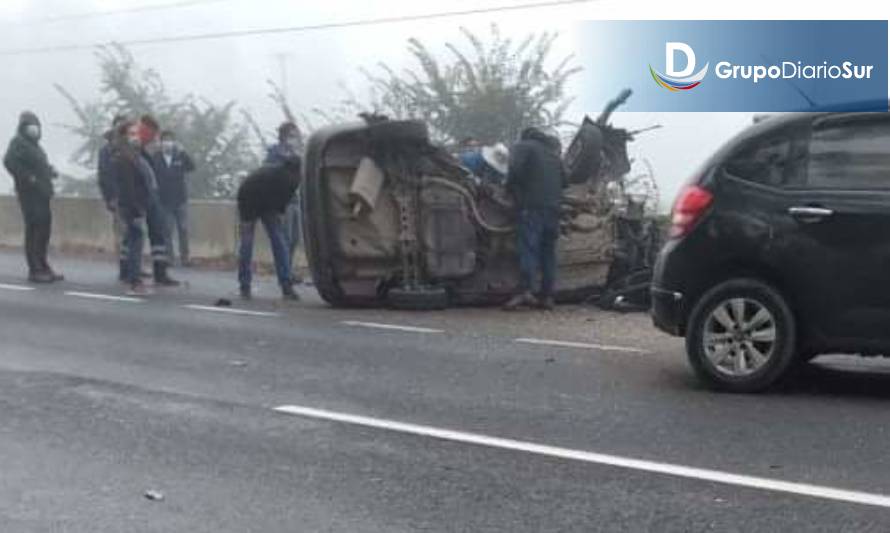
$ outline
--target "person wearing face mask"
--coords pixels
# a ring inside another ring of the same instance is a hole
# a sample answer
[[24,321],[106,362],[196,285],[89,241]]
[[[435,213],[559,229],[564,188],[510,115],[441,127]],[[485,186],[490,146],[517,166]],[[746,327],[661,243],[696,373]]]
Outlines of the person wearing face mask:
[[[278,127],[278,143],[269,147],[264,164],[268,166],[282,166],[295,160],[301,164],[300,153],[302,146],[302,142],[299,129],[295,123],[288,121]],[[289,263],[293,268],[294,262],[293,257],[301,241],[301,199],[299,188],[285,211],[283,229],[290,259]],[[291,272],[291,281],[295,284],[302,284],[302,278],[298,272]]]
[[180,282],[172,278],[168,271],[170,259],[168,255],[166,219],[160,198],[157,172],[153,155],[158,150],[159,124],[151,115],[143,115],[140,119],[138,125],[138,133],[141,144],[140,157],[137,161],[142,175],[148,187],[149,194],[146,215],[146,221],[153,265],[153,273],[155,286],[172,287],[180,286]]
[[165,236],[168,257],[172,261],[174,257],[173,236],[173,229],[176,229],[179,247],[179,257],[181,265],[188,266],[190,262],[189,251],[188,224],[188,208],[187,175],[196,169],[189,154],[177,143],[174,132],[168,130],[161,133],[160,140],[160,150],[153,154],[153,166],[157,176],[160,203],[164,212],[167,232]]
[[47,257],[52,225],[51,200],[54,194],[53,180],[57,177],[57,172],[50,164],[47,156],[40,144],[42,130],[40,121],[34,113],[25,110],[20,116],[17,132],[11,141],[4,157],[4,166],[14,179],[15,189],[23,216],[25,228],[25,254],[29,271],[28,280],[35,283],[50,283],[62,280],[63,276],[54,272],[48,263]]

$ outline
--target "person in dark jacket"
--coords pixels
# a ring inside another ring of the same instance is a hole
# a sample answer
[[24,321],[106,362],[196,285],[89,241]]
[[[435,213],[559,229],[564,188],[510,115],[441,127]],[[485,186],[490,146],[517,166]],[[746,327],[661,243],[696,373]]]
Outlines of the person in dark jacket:
[[137,162],[148,186],[149,194],[146,216],[146,222],[153,265],[153,274],[155,285],[167,287],[179,286],[180,282],[172,278],[168,271],[170,260],[168,254],[166,217],[161,204],[157,177],[153,155],[158,149],[157,144],[160,128],[156,120],[150,115],[143,115],[139,121],[139,135],[141,143],[140,158]]
[[282,225],[281,218],[295,194],[300,182],[301,163],[299,157],[293,157],[276,166],[265,165],[248,176],[240,186],[237,195],[237,202],[240,222],[239,231],[240,238],[238,279],[242,298],[250,299],[252,295],[251,291],[252,273],[251,269],[256,221],[262,222],[269,239],[274,258],[277,276],[284,298],[294,300],[299,299],[292,286],[290,271],[290,262],[286,240]]
[[15,189],[23,216],[25,228],[25,254],[29,271],[28,280],[35,283],[50,283],[61,280],[63,276],[55,273],[48,263],[47,257],[52,225],[51,200],[54,194],[53,180],[57,177],[57,173],[51,165],[45,152],[39,143],[42,133],[41,122],[33,112],[25,111],[20,116],[16,134],[10,142],[4,158],[4,166],[13,178],[15,183]]
[[[271,166],[281,166],[292,160],[300,158],[299,154],[302,146],[299,128],[294,122],[287,121],[281,124],[278,129],[278,143],[269,147],[264,164]],[[288,247],[290,263],[293,271],[294,263],[294,255],[301,242],[301,201],[299,188],[285,211],[283,229]],[[293,283],[297,284],[302,283],[302,279],[298,272],[291,272],[291,278]]]
[[173,229],[176,228],[179,247],[179,254],[180,264],[187,267],[190,262],[188,228],[188,198],[187,175],[195,170],[192,159],[176,140],[174,132],[168,130],[161,133],[160,140],[160,150],[153,154],[153,164],[158,182],[159,195],[160,203],[165,215],[167,255],[170,260],[174,259],[173,236]]
[[105,142],[98,152],[98,161],[97,178],[99,188],[107,209],[112,217],[112,227],[119,260],[119,280],[125,282],[128,278],[126,271],[128,253],[124,245],[124,230],[121,219],[117,212],[118,197],[117,184],[117,179],[112,170],[113,164],[113,154],[119,138],[118,128],[127,121],[127,117],[123,115],[116,115],[113,120],[111,129],[104,136]]
[[[520,262],[520,284],[517,294],[505,305],[505,309],[512,310],[525,306],[535,306],[547,309],[554,308],[554,291],[557,262],[556,247],[559,235],[560,206],[563,190],[567,185],[567,177],[562,163],[558,139],[535,128],[527,128],[510,151],[507,185],[516,202],[519,212],[517,237]],[[539,272],[541,276],[540,292],[537,299],[533,292]]]
[[114,174],[117,197],[116,211],[121,220],[124,231],[124,248],[127,254],[127,263],[124,270],[131,295],[144,295],[148,293],[142,281],[141,266],[144,237],[143,227],[146,221],[150,197],[149,185],[140,162],[142,145],[138,123],[125,122],[118,126],[116,138],[112,150],[110,172]]

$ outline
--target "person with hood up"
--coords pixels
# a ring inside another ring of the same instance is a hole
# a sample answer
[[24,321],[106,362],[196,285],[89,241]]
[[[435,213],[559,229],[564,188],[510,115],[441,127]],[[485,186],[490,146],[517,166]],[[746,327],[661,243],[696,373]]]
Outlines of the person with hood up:
[[[536,128],[527,128],[522,132],[520,141],[515,144],[510,151],[507,181],[507,188],[514,198],[519,211],[517,236],[520,265],[520,284],[516,295],[507,302],[504,309],[513,310],[523,307],[538,307],[549,310],[554,308],[554,292],[557,263],[556,247],[559,236],[560,205],[564,188],[567,187],[567,177],[562,161],[559,139]],[[539,272],[541,277],[540,291],[537,298],[533,292]]]
[[20,115],[17,133],[10,142],[4,157],[4,166],[14,180],[16,193],[23,216],[25,229],[24,244],[26,260],[29,271],[28,280],[34,283],[50,283],[62,280],[63,276],[54,272],[48,263],[47,257],[52,225],[51,200],[54,194],[53,180],[57,177],[57,173],[48,160],[47,154],[40,145],[42,133],[41,122],[35,114],[26,110]]
[[[278,143],[269,147],[264,165],[275,166],[283,166],[294,160],[300,160],[299,154],[302,144],[298,127],[294,122],[288,121],[281,124],[278,129]],[[283,230],[288,248],[289,261],[292,269],[294,265],[294,255],[301,242],[301,199],[299,189],[285,210]],[[297,272],[291,272],[291,278],[293,283],[297,284],[302,283],[302,278]]]
[[286,238],[282,225],[281,218],[291,202],[300,184],[301,160],[295,156],[284,160],[280,165],[265,165],[252,173],[242,182],[237,194],[237,202],[240,224],[239,267],[238,276],[241,298],[251,299],[252,262],[256,221],[262,222],[269,239],[274,258],[276,272],[283,297],[290,300],[299,300],[298,295],[294,291],[291,276],[291,267]]

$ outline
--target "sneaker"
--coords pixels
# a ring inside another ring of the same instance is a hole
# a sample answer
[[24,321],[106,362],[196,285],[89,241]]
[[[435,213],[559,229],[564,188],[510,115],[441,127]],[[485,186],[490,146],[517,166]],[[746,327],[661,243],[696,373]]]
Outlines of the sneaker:
[[514,311],[524,307],[534,307],[538,305],[538,300],[529,292],[524,292],[514,296],[503,306],[503,310],[508,311]]
[[57,279],[49,272],[35,272],[28,275],[28,281],[32,283],[45,284],[53,283]]
[[147,296],[151,294],[150,290],[142,283],[138,283],[132,284],[126,294],[128,296],[133,296],[138,297]]
[[252,291],[250,286],[244,286],[240,287],[240,297],[244,300],[251,300],[252,298]]
[[63,281],[65,280],[65,276],[51,269],[47,272],[54,278],[52,279],[57,282]]
[[300,301],[300,297],[294,290],[292,286],[288,285],[282,287],[282,293],[283,299],[291,301]]

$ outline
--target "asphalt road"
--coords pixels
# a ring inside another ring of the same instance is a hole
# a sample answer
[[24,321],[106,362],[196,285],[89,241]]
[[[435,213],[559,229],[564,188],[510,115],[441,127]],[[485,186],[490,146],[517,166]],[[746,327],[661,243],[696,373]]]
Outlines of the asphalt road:
[[459,531],[890,531],[890,462],[887,457],[890,387],[890,365],[879,360],[829,359],[807,367],[777,391],[756,397],[717,394],[701,389],[686,367],[681,342],[653,331],[645,315],[621,315],[574,307],[551,313],[505,314],[495,309],[464,309],[425,314],[328,309],[306,288],[302,303],[283,304],[268,281],[258,287],[257,300],[220,311],[211,305],[219,297],[233,298],[234,283],[226,273],[180,272],[189,285],[140,300],[121,300],[111,264],[69,260],[63,263],[69,282],[31,289],[21,279],[19,255],[1,253],[0,272],[0,531],[132,532]]

